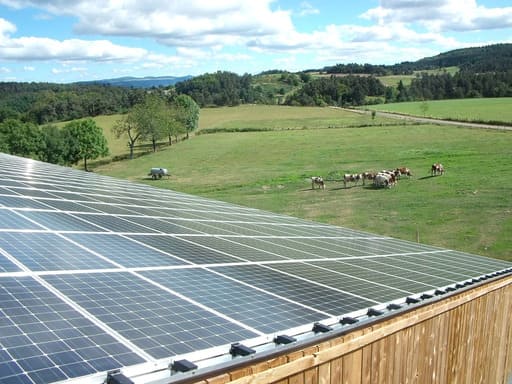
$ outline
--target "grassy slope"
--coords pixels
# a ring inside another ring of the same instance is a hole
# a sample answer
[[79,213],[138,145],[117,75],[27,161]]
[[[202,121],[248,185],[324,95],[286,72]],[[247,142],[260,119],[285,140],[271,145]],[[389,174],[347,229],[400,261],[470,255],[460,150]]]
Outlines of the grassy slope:
[[478,98],[476,99],[442,100],[436,101],[394,103],[371,106],[371,109],[380,111],[395,112],[412,115],[464,121],[491,122],[503,122],[508,124],[512,124],[512,98]]
[[[223,133],[196,136],[173,147],[132,161],[113,163],[96,170],[102,173],[244,205],[414,241],[418,230],[421,242],[459,250],[512,260],[512,193],[512,170],[509,165],[512,154],[512,134],[507,132],[424,125],[384,127],[286,130],[244,133]],[[408,165],[416,175],[409,180],[403,180],[394,189],[377,190],[360,186],[344,189],[341,182],[328,182],[326,191],[312,191],[308,177],[333,173],[355,172],[395,167],[401,165]],[[202,110],[201,124],[233,125],[234,119],[243,127],[243,108]],[[291,121],[283,108],[280,121],[274,110],[263,106],[253,107],[264,124],[275,125],[285,129]],[[165,166],[173,173],[170,180],[151,181],[145,176],[151,166]],[[330,109],[311,110],[299,108],[289,110],[297,119],[314,114],[327,113],[326,121],[330,121]],[[448,170],[444,176],[429,177],[430,164],[442,161]],[[356,118],[352,113],[336,111],[346,119]],[[232,112],[233,119],[227,115]]]

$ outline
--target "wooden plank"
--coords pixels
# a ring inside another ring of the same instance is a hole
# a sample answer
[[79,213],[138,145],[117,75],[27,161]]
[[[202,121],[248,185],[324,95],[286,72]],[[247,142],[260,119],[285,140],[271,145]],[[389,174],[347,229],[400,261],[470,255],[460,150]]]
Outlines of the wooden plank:
[[318,367],[315,367],[304,372],[304,384],[318,384]]
[[332,360],[331,363],[331,368],[330,373],[331,371],[331,377],[330,384],[342,384],[342,378],[343,380],[342,371],[343,367],[342,362],[342,357]]
[[342,384],[361,384],[362,378],[362,360],[363,356],[362,349],[360,349],[343,356],[342,361],[343,365],[342,369],[343,375]]
[[368,345],[363,348],[362,349],[362,370],[361,384],[371,384],[372,382],[371,367],[372,345]]
[[330,384],[331,379],[331,367],[330,363],[325,363],[318,366],[318,383],[321,384]]

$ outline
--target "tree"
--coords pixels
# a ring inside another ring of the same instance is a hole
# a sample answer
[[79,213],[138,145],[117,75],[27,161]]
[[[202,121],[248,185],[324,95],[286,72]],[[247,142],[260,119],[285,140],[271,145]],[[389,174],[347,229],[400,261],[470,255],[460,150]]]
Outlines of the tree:
[[43,146],[43,144],[41,132],[37,126],[31,123],[24,123],[15,119],[8,119],[0,124],[0,134],[3,138],[4,143],[3,147],[7,148],[9,153],[15,155],[39,159],[39,155]]
[[198,125],[199,115],[200,110],[197,104],[190,96],[182,94],[177,96],[174,101],[174,105],[176,109],[176,119],[182,123],[185,128],[186,134],[186,138],[189,139],[189,133],[196,129]]
[[67,154],[66,144],[64,140],[64,136],[63,131],[54,125],[46,125],[41,128],[42,139],[44,143],[44,147],[41,152],[40,159],[43,161],[55,164],[66,164],[65,157],[66,152]]
[[147,94],[142,103],[135,105],[131,112],[136,129],[139,134],[139,139],[145,141],[151,141],[153,149],[153,152],[156,152],[156,147],[157,141],[165,137],[167,128],[165,112],[167,107],[166,101],[152,94]]
[[103,134],[103,130],[90,118],[83,120],[75,120],[65,125],[63,129],[66,145],[68,150],[65,156],[65,160],[70,163],[74,164],[83,159],[84,163],[84,169],[89,172],[87,161],[91,159],[95,159],[101,156],[107,156],[109,152],[106,139]]
[[128,136],[128,144],[130,151],[130,159],[133,159],[134,149],[135,144],[140,137],[142,133],[138,128],[137,121],[135,116],[133,112],[131,112],[126,115],[121,118],[122,119],[117,120],[112,128],[114,135],[118,138],[125,134]]

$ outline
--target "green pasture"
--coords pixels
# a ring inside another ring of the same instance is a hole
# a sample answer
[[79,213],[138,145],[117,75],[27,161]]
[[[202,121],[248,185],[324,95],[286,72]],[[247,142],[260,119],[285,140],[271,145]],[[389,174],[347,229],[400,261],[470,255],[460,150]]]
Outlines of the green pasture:
[[[512,132],[431,125],[379,125],[322,129],[286,129],[289,122],[307,112],[312,115],[326,113],[326,121],[332,118],[331,113],[340,113],[345,119],[358,118],[357,114],[325,108],[310,110],[297,107],[282,111],[282,126],[275,121],[280,119],[276,110],[262,106],[258,115],[262,126],[278,126],[278,130],[270,131],[197,135],[154,153],[129,160],[98,166],[95,172],[238,204],[407,240],[429,244],[503,259],[512,260],[512,166]],[[369,185],[350,185],[345,189],[339,179],[341,174],[392,168],[403,165],[412,169],[414,177],[404,178],[392,189],[376,189]],[[201,111],[201,128],[231,126],[235,120],[242,126],[243,116],[248,116],[251,125],[259,120],[246,110],[252,106],[234,108]],[[155,166],[168,167],[171,178],[154,181],[147,177],[148,169]],[[328,178],[326,190],[312,190],[309,178],[316,175]],[[430,167],[433,162],[442,162],[447,170],[443,176],[430,177]]]
[[289,130],[355,127],[374,125],[383,125],[398,124],[395,119],[380,117],[373,118],[369,115],[363,115],[355,113],[348,113],[338,108],[298,107],[271,105],[244,105],[236,107],[208,108],[200,110],[199,130],[223,130],[227,131],[240,130]]
[[452,75],[459,71],[459,68],[455,66],[451,67],[447,67],[436,69],[419,71],[415,71],[412,75],[396,75],[378,76],[378,79],[386,86],[397,87],[401,80],[404,85],[408,86],[411,84],[412,80],[418,76],[422,73],[427,73],[432,75],[436,75],[444,73],[448,73]]
[[424,117],[473,122],[484,122],[512,124],[512,98],[476,98],[474,99],[440,100],[417,102],[408,102],[372,105],[371,108],[373,110],[398,113]]

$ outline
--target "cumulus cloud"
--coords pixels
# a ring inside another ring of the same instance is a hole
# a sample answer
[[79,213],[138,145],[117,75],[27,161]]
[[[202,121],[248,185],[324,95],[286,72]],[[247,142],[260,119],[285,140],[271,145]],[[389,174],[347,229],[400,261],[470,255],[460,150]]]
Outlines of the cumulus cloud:
[[79,19],[74,28],[75,32],[81,34],[96,34],[108,36],[125,36],[153,38],[161,43],[176,46],[210,46],[256,36],[273,35],[292,26],[290,12],[279,10],[271,11],[270,4],[273,0],[244,1],[240,0],[218,0],[214,1],[192,0],[182,1],[152,0],[141,1],[125,0],[110,1],[78,0],[74,1],[62,0],[0,0],[0,3],[19,8],[29,6],[41,9],[51,14],[75,17]]
[[362,15],[363,18],[371,20],[381,25],[398,22],[409,23],[417,23],[421,24],[431,31],[465,31],[487,29],[508,28],[512,27],[512,7],[490,8],[478,5],[476,0],[427,0],[423,1],[407,0],[380,0],[380,6],[369,10]]
[[128,47],[114,44],[107,40],[91,40],[69,39],[60,41],[54,39],[39,37],[24,37],[14,38],[10,35],[16,31],[16,26],[3,18],[0,18],[0,57],[4,60],[82,60],[105,61],[133,60],[143,58],[147,53],[146,49]]
[[304,1],[300,4],[300,8],[299,15],[301,16],[305,16],[318,14],[321,12],[320,11],[312,6],[309,2],[305,1]]
[[144,57],[147,53],[146,49],[126,47],[114,44],[106,40],[97,40],[91,41],[75,39],[71,39],[59,41],[54,39],[34,37],[22,37],[20,38],[4,38],[0,47],[0,56],[4,60],[77,60],[110,61],[135,60]]

